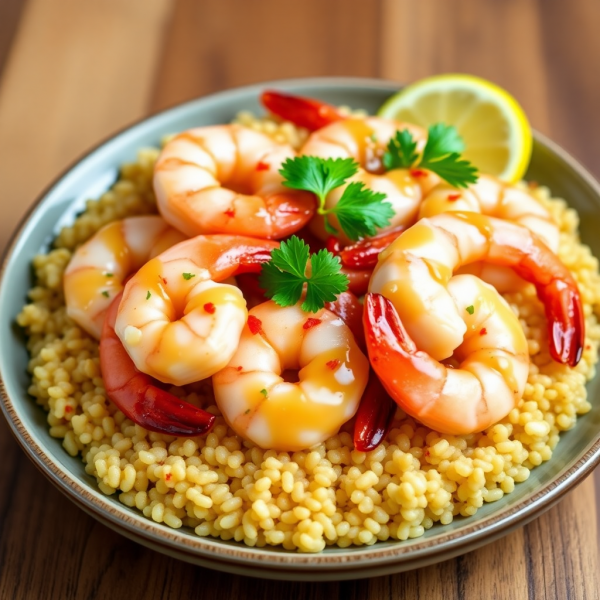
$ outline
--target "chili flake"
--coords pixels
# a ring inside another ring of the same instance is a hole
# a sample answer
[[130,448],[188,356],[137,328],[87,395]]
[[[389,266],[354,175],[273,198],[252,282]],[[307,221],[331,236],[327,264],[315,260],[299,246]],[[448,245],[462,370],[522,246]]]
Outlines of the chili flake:
[[334,359],[327,362],[326,361],[326,365],[329,369],[334,370],[340,365],[340,360],[338,359]]
[[250,330],[253,335],[257,335],[256,334],[261,332],[262,330],[262,321],[253,315],[249,315],[247,323]]
[[447,199],[449,201],[456,201],[461,198],[461,194],[459,193],[448,194]]
[[233,209],[228,209],[224,211],[224,214],[229,217],[233,218],[235,215],[235,210]]
[[413,177],[417,178],[426,176],[426,171],[421,169],[411,169],[410,171],[410,175]]
[[264,171],[269,169],[270,168],[270,164],[262,161],[259,161],[256,166],[256,170],[259,171]]
[[205,311],[206,312],[210,314],[214,314],[216,309],[215,305],[213,303],[209,302],[207,303],[205,303],[203,307]]
[[487,334],[487,330],[485,327],[481,329],[479,333],[482,336]]
[[306,322],[303,325],[303,329],[307,330],[320,324],[321,323],[321,319],[313,318],[308,318]]

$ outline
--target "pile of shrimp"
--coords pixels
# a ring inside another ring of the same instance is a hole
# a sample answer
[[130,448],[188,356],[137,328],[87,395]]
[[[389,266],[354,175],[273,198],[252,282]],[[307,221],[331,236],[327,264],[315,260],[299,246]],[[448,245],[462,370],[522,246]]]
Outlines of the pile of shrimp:
[[[577,239],[577,214],[542,186],[507,186],[485,176],[469,190],[453,190],[430,174],[403,172],[386,176],[366,166],[355,176],[372,188],[386,193],[396,212],[389,230],[357,250],[343,238],[339,255],[356,295],[367,292],[363,309],[351,293],[314,314],[264,301],[254,277],[279,241],[296,232],[325,243],[323,221],[314,215],[310,195],[282,187],[276,165],[294,155],[353,156],[361,163],[377,161],[378,149],[351,144],[358,137],[385,141],[399,126],[339,111],[328,124],[306,124],[314,133],[271,116],[259,120],[244,113],[234,125],[191,130],[175,137],[162,151],[142,150],[136,163],[123,166],[119,182],[58,235],[52,250],[34,259],[36,284],[17,320],[27,333],[32,381],[29,392],[48,412],[50,431],[73,457],[80,454],[101,491],[171,527],[191,527],[197,535],[239,540],[250,546],[276,545],[315,553],[327,546],[371,545],[379,540],[416,538],[437,523],[446,524],[510,493],[535,467],[550,458],[560,435],[590,409],[584,385],[594,375],[599,341],[600,283],[597,261]],[[370,419],[359,411],[361,397],[385,397],[381,437],[362,452],[356,445],[355,420]],[[572,300],[577,289],[583,303]]]

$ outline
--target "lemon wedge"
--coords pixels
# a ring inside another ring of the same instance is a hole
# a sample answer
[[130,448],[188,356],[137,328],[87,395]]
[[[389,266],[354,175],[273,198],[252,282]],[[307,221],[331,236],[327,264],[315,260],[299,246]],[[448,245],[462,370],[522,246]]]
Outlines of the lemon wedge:
[[377,113],[381,117],[410,122],[426,128],[435,123],[441,122],[455,127],[465,142],[463,157],[471,162],[483,173],[490,174],[509,182],[516,182],[522,178],[530,161],[532,146],[531,128],[523,110],[514,98],[500,87],[484,79],[465,74],[446,74],[423,79],[406,87],[387,100]]

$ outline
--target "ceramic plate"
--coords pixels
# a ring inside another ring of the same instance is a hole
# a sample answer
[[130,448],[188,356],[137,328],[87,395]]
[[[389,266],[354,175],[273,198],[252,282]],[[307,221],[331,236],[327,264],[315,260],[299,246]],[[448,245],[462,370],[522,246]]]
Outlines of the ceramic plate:
[[[284,579],[331,580],[375,576],[416,568],[458,555],[490,542],[531,520],[557,502],[564,493],[583,480],[600,461],[600,377],[587,386],[594,408],[578,421],[574,429],[563,434],[552,459],[532,471],[530,478],[496,503],[484,505],[473,518],[458,518],[449,526],[435,526],[417,540],[380,542],[373,546],[343,549],[327,548],[322,554],[308,555],[271,548],[255,549],[233,542],[198,537],[189,529],[174,530],[144,518],[140,513],[99,492],[95,479],[85,473],[82,461],[65,453],[59,440],[49,437],[45,414],[26,393],[30,381],[25,369],[28,359],[23,337],[15,322],[32,282],[30,265],[34,255],[46,248],[61,226],[71,222],[86,200],[100,196],[116,179],[120,163],[134,160],[139,147],[158,145],[163,135],[195,126],[228,122],[242,109],[260,112],[259,93],[268,87],[319,98],[334,104],[344,104],[374,112],[398,88],[398,84],[369,79],[332,79],[328,78],[271,82],[222,92],[172,108],[130,127],[97,147],[60,177],[39,200],[20,226],[6,252],[0,283],[0,372],[2,380],[2,409],[19,443],[37,466],[64,494],[96,519],[133,540],[164,553],[208,567],[253,576]],[[600,188],[590,175],[562,150],[539,134],[535,134],[532,162],[526,177],[549,186],[554,196],[562,196],[580,213],[582,239],[600,257]]]

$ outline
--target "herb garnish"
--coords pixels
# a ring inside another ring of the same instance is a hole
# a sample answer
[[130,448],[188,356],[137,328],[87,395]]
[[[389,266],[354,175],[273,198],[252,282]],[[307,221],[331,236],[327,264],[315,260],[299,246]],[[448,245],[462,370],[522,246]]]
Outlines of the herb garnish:
[[106,290],[105,290],[101,292],[103,296],[107,297],[108,299],[109,295],[109,292]]
[[[282,242],[279,249],[272,250],[270,261],[262,265],[262,270],[259,280],[260,287],[265,290],[265,295],[274,300],[279,306],[290,306],[296,304],[302,296],[304,284],[307,284],[305,299],[301,307],[305,312],[316,312],[322,308],[326,302],[334,301],[338,295],[348,288],[348,278],[340,272],[341,266],[339,258],[323,249],[309,257],[309,247],[296,236],[292,236],[289,240]],[[310,276],[306,275],[307,267],[310,260]]]
[[475,306],[471,305],[467,307],[466,306],[466,311],[471,315],[475,314],[474,313],[474,307]]
[[196,274],[188,273],[182,273],[182,275],[183,279],[187,281],[196,276],[194,275]]
[[[279,172],[284,178],[284,186],[311,192],[317,196],[319,203],[317,213],[326,217],[331,214],[336,216],[344,233],[350,239],[355,241],[365,236],[372,236],[376,234],[377,229],[389,225],[394,212],[390,203],[384,201],[387,195],[367,189],[362,182],[351,182],[345,188],[337,204],[330,208],[325,208],[326,197],[331,191],[341,186],[358,171],[358,165],[352,158],[342,159],[321,158],[312,156],[301,156],[284,162]],[[340,233],[325,219],[325,226],[328,232],[334,235]]]
[[151,292],[149,290],[147,291],[146,300],[148,300],[151,296]]
[[478,169],[468,161],[460,157],[465,148],[464,144],[455,127],[439,123],[429,127],[427,142],[420,157],[416,150],[417,143],[410,132],[406,129],[396,132],[395,136],[388,143],[387,150],[383,156],[382,161],[386,169],[405,168],[417,167],[427,169],[435,173],[454,187],[467,187],[469,183],[475,183],[478,178]]

